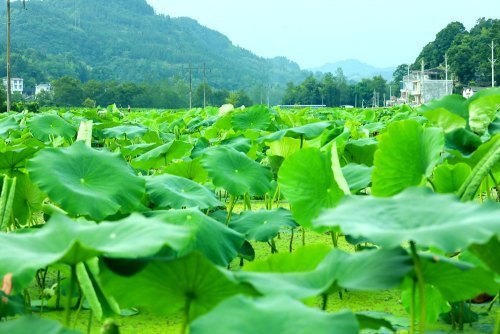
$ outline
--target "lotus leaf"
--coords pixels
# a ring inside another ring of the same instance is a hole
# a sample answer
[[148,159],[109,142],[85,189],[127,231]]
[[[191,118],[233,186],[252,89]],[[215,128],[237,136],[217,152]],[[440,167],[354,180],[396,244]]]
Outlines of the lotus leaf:
[[254,299],[243,296],[236,296],[223,302],[207,315],[199,318],[191,324],[190,333],[195,334],[213,334],[215,327],[218,334],[247,334],[262,333],[285,334],[302,334],[333,333],[352,334],[359,333],[359,324],[354,314],[349,311],[342,311],[334,314],[307,307],[301,303],[286,296],[270,296]]
[[347,165],[342,168],[342,172],[349,186],[350,192],[356,192],[360,190],[364,189],[370,185],[371,181],[371,175],[374,167],[367,167],[366,165],[352,164],[352,163]]
[[326,227],[331,228],[340,227],[343,233],[353,236],[367,239],[383,247],[390,248],[396,247],[408,241],[413,241],[422,246],[433,246],[447,252],[454,252],[475,243],[480,244],[486,243],[492,236],[500,234],[500,225],[497,220],[500,215],[500,204],[488,202],[482,205],[475,203],[462,203],[453,195],[436,194],[425,188],[411,188],[398,195],[388,198],[378,198],[362,196],[355,196],[347,198],[334,209],[325,210],[312,224],[316,227]]
[[120,276],[103,267],[101,269],[101,281],[106,292],[115,297],[122,308],[130,306],[141,307],[162,315],[170,315],[175,314],[182,310],[189,314],[188,318],[189,322],[208,312],[222,301],[234,295],[249,292],[249,287],[244,287],[231,280],[217,267],[198,253],[193,253],[185,257],[171,261],[154,260],[149,263],[138,273],[129,277]]
[[481,138],[477,135],[469,130],[462,128],[453,130],[445,135],[445,145],[448,150],[457,150],[465,155],[469,155],[475,151],[482,143]]
[[19,334],[23,334],[27,333],[34,334],[81,334],[81,332],[72,329],[64,328],[61,324],[56,321],[45,319],[40,318],[32,316],[26,316],[13,320],[0,322],[0,333]]
[[500,88],[493,88],[481,91],[473,95],[467,102],[469,110],[469,119],[470,127],[473,131],[482,135],[482,134],[486,132],[490,124],[495,118],[498,111],[498,107],[500,104]]
[[96,220],[101,220],[118,212],[127,213],[134,211],[138,206],[145,192],[145,181],[134,175],[132,170],[118,154],[113,154],[106,151],[99,151],[86,146],[84,142],[77,142],[68,148],[47,148],[40,151],[28,164],[28,169],[31,178],[36,185],[48,195],[50,199],[61,206],[63,210],[75,216],[86,216]]
[[314,148],[306,148],[294,154],[284,161],[278,174],[278,183],[282,192],[290,204],[293,215],[297,222],[302,226],[310,226],[312,219],[316,217],[323,208],[330,208],[335,206],[344,194],[335,181],[333,175],[330,159],[318,149]]
[[201,164],[201,158],[197,158],[192,160],[181,160],[173,162],[163,170],[167,173],[185,178],[201,184],[205,183],[208,176],[208,173],[204,169]]
[[132,160],[131,165],[135,168],[140,168],[146,170],[154,168],[159,168],[166,165],[170,162],[175,159],[180,159],[189,155],[193,147],[192,145],[186,142],[174,140],[168,143],[155,148],[143,154]]
[[74,138],[77,132],[75,127],[57,115],[49,114],[42,115],[38,115],[31,118],[28,124],[30,130],[34,137],[44,142],[49,141],[51,137],[59,136],[68,139]]
[[113,127],[104,129],[103,134],[105,138],[129,139],[133,139],[138,137],[142,137],[149,129],[145,127],[140,125],[120,125]]
[[198,210],[194,209],[189,209],[185,210],[154,211],[147,214],[166,222],[172,224],[190,227],[194,234],[195,239],[192,247],[200,252],[217,265],[226,266],[238,255],[238,251],[242,246],[245,239],[243,235],[229,228],[225,225],[205,215]]
[[366,138],[364,139],[352,140],[348,142],[345,146],[344,153],[345,158],[350,162],[359,164],[363,164],[370,167],[373,166],[374,155],[378,147],[378,144],[376,140],[372,138]]
[[214,193],[208,189],[197,183],[182,177],[166,174],[146,178],[146,190],[152,202],[156,207],[165,209],[172,208],[177,209],[193,207],[197,207],[201,209],[205,209],[224,205],[216,199]]
[[266,130],[271,124],[271,115],[268,108],[262,105],[257,105],[246,109],[243,111],[233,113],[232,120],[232,124],[235,129],[239,131],[243,131],[249,129],[253,129]]
[[467,164],[463,163],[458,163],[460,164],[452,165],[444,164],[437,167],[434,172],[433,183],[436,192],[441,193],[456,193],[468,177],[471,172],[471,168]]
[[402,191],[406,188],[423,184],[427,177],[431,176],[435,165],[439,162],[441,153],[444,145],[444,137],[441,129],[435,128],[424,128],[417,122],[413,120],[406,120],[390,124],[386,133],[380,136],[379,143],[379,149],[376,151],[374,160],[375,168],[372,175],[372,195],[385,197],[394,195]]
[[275,238],[280,230],[285,227],[292,228],[292,229],[298,226],[296,222],[293,219],[292,214],[288,210],[281,208],[274,210],[244,211],[239,215],[232,218],[229,226],[235,230],[246,235],[247,240],[254,240],[264,242],[270,241]]
[[325,129],[326,129],[333,124],[330,122],[317,122],[298,127],[291,128],[275,132],[271,134],[261,137],[260,140],[262,142],[270,142],[282,139],[284,137],[300,138],[308,140],[313,139],[321,135]]
[[41,229],[31,233],[15,234],[0,233],[0,241],[3,250],[0,254],[0,267],[3,273],[13,273],[16,289],[21,289],[33,279],[36,270],[57,262],[74,265],[99,255],[105,255],[109,257],[135,258],[153,255],[166,246],[179,250],[187,248],[193,240],[193,232],[187,227],[172,225],[153,219],[149,219],[134,213],[130,217],[118,222],[105,222],[98,225],[88,222],[74,221],[63,215],[53,215],[47,224]]
[[203,167],[207,170],[209,175],[212,179],[215,186],[225,188],[231,195],[238,196],[247,193],[254,195],[262,195],[271,189],[271,184],[272,174],[270,170],[247,157],[244,153],[239,152],[232,148],[221,146],[208,150],[203,157],[201,162]]
[[7,138],[9,133],[11,130],[15,130],[19,128],[19,125],[14,116],[8,116],[0,119],[0,137],[3,138]]
[[368,291],[392,288],[401,284],[405,276],[412,268],[412,261],[406,252],[401,249],[397,248],[390,250],[380,250],[366,251],[350,254],[344,252],[337,249],[332,250],[320,263],[314,270],[305,272],[276,273],[272,272],[239,272],[235,273],[236,278],[255,287],[256,290],[263,294],[284,294],[296,298],[301,299],[328,293],[343,288],[364,291]]

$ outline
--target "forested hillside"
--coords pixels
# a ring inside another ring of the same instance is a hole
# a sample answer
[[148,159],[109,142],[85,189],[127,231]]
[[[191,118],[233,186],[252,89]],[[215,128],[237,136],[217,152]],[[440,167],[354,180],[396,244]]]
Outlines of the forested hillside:
[[[88,80],[131,82],[158,82],[177,77],[188,78],[187,66],[202,67],[206,63],[208,83],[213,87],[233,90],[250,87],[283,84],[289,81],[299,81],[305,77],[298,65],[284,58],[266,59],[257,56],[246,50],[233,45],[226,36],[202,26],[192,19],[157,15],[145,0],[34,0],[27,2],[26,11],[16,1],[12,5],[12,40],[13,46],[12,75],[25,78],[26,89],[33,89],[35,83],[46,82],[65,76],[71,76],[84,82]],[[199,83],[202,79],[201,70],[193,71],[193,79]],[[5,9],[3,5],[0,9],[1,20],[5,23]],[[5,66],[1,65],[0,75],[5,76]],[[2,56],[5,49],[5,41],[2,40]],[[2,64],[6,63],[3,55]]]
[[[435,40],[426,45],[412,66],[413,69],[420,69],[421,65],[421,61],[423,58],[426,68],[443,68],[445,61],[445,55],[447,52],[450,72],[455,74],[460,84],[465,85],[491,85],[491,64],[489,60],[491,57],[491,43],[493,39],[496,46],[496,54],[500,54],[500,20],[496,19],[485,19],[483,18],[478,20],[477,24],[468,32],[461,22],[452,22],[437,34]],[[496,71],[495,78],[496,84],[500,83],[500,69]]]

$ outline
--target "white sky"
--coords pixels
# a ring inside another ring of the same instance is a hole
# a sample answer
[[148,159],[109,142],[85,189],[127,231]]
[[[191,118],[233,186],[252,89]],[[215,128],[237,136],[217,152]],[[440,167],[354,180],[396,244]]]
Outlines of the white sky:
[[263,57],[284,56],[298,63],[303,68],[313,68],[331,62],[354,58],[378,67],[388,67],[414,61],[423,47],[435,38],[436,34],[452,21],[460,21],[469,29],[482,17],[498,19],[500,15],[500,0],[375,0],[166,0],[147,0],[157,11],[174,17],[187,16],[197,20],[201,24],[224,34],[235,44]]

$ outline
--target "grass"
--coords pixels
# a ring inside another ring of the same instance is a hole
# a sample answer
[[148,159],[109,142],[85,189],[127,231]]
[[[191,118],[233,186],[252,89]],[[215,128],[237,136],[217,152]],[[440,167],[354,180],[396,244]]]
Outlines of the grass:
[[[400,290],[388,290],[376,292],[358,292],[352,291],[344,292],[341,299],[335,294],[328,299],[327,311],[332,312],[347,309],[357,312],[380,312],[391,315],[390,321],[399,326],[398,333],[408,333],[409,322],[408,315],[401,302]],[[114,320],[119,326],[121,334],[154,334],[181,333],[182,314],[166,317],[151,313],[141,309],[137,315],[122,317],[118,317]],[[487,304],[474,306],[474,310],[482,315],[479,322],[469,325],[465,325],[464,331],[452,331],[451,326],[443,323],[428,324],[428,333],[462,333],[466,334],[479,333],[492,333],[494,322],[500,311],[497,302],[494,308],[488,315],[486,311]],[[89,310],[82,310],[72,316],[74,328],[87,333],[89,321],[91,318],[91,327],[89,333],[101,333],[101,323],[92,318]],[[305,238],[306,244],[332,244],[330,235],[306,231]],[[290,233],[281,233],[276,240],[276,247],[279,252],[289,252]],[[257,259],[265,258],[271,254],[270,246],[264,243],[253,243]],[[64,318],[64,311],[49,311],[42,314],[34,313],[44,318],[56,320],[63,322]],[[302,233],[299,229],[295,234],[293,245],[294,250],[302,246]],[[342,236],[339,240],[339,248],[348,251],[354,251],[353,245],[348,244]],[[319,308],[323,300],[319,298],[306,301],[308,305]],[[252,203],[252,210],[258,210],[264,207],[263,203]],[[239,258],[231,264],[232,270],[239,270]],[[238,204],[235,209],[235,213],[242,210],[242,205]],[[32,297],[38,294],[38,289],[31,289]]]

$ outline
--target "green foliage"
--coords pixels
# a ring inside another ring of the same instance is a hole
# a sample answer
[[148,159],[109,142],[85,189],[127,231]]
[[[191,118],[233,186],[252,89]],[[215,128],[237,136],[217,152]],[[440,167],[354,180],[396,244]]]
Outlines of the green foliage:
[[423,128],[418,122],[411,120],[407,120],[393,123],[388,127],[387,132],[380,136],[379,143],[379,148],[375,154],[374,169],[372,177],[373,184],[372,191],[375,196],[391,196],[396,194],[411,186],[425,185],[426,177],[430,177],[436,164],[439,162],[441,153],[444,145],[444,138],[441,129],[435,128]]
[[140,201],[145,192],[144,181],[133,174],[132,170],[118,155],[105,151],[99,151],[88,147],[82,142],[77,142],[69,148],[48,148],[41,151],[29,162],[28,169],[33,182],[47,193],[50,199],[61,206],[64,210],[74,216],[87,216],[93,219],[100,220],[117,213],[130,213],[139,207]]
[[455,197],[451,195],[432,194],[428,189],[418,188],[411,188],[398,195],[390,198],[383,198],[355,196],[346,199],[337,208],[326,210],[313,222],[313,226],[333,228],[338,227],[345,233],[357,238],[367,239],[376,244],[386,248],[396,247],[407,241],[413,241],[422,246],[435,247],[447,252],[453,252],[467,247],[475,243],[480,244],[485,243],[494,235],[500,233],[500,225],[496,223],[500,208],[496,203],[488,203],[481,205],[474,203],[462,203]]
[[[206,316],[198,319],[193,323],[190,332],[194,334],[212,334],[215,327],[220,334],[249,334],[254,333],[301,334],[328,333],[334,329],[340,333],[350,334],[359,333],[359,326],[355,316],[351,312],[345,311],[334,314],[325,313],[305,306],[301,303],[284,296],[277,296],[254,299],[242,296],[237,296],[225,301],[215,308],[213,312]],[[314,326],[307,325],[314,322]]]
[[284,196],[289,201],[293,215],[297,222],[302,226],[307,227],[311,225],[311,221],[319,214],[322,209],[334,207],[344,195],[342,191],[333,176],[331,161],[325,154],[314,148],[306,148],[292,155],[283,162],[278,174],[278,183]]

